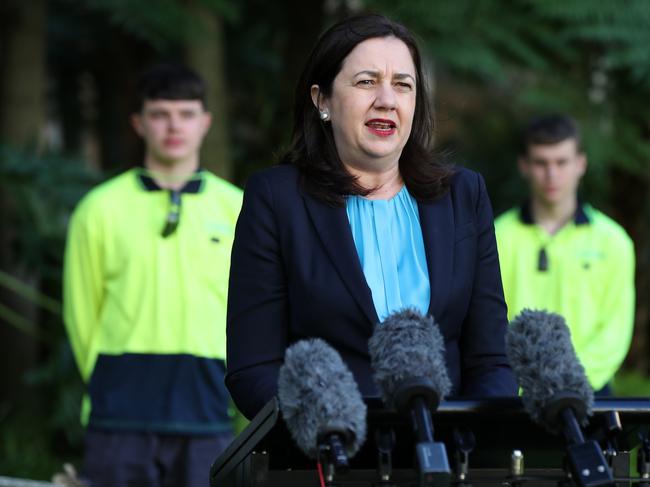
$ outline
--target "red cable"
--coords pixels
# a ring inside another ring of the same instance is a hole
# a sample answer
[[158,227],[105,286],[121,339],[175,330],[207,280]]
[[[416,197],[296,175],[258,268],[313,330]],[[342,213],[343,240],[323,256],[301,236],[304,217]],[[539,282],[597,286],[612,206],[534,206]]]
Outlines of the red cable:
[[317,464],[317,469],[319,477],[321,487],[325,487],[325,481],[322,468],[320,461],[318,461]]

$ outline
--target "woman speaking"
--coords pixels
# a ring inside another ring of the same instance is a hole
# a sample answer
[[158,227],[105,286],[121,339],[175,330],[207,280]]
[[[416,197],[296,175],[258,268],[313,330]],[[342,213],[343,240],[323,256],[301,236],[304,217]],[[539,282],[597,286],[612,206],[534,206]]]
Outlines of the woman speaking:
[[232,252],[228,309],[227,385],[237,406],[250,419],[277,391],[278,373],[287,347],[299,339],[321,337],[337,350],[351,370],[364,396],[378,396],[372,376],[367,344],[375,326],[392,313],[409,306],[436,318],[445,341],[447,365],[455,396],[516,395],[516,384],[504,353],[504,335],[507,323],[490,202],[481,176],[469,170],[450,167],[438,161],[433,152],[434,125],[427,84],[422,71],[420,51],[411,33],[403,26],[377,14],[345,19],[322,34],[308,60],[295,91],[293,140],[280,165],[253,175],[247,185]]

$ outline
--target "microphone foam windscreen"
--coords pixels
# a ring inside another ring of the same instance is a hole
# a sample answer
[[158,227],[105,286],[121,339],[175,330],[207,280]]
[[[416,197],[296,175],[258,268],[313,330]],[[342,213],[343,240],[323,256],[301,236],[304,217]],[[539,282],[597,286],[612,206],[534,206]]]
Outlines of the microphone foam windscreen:
[[366,432],[366,407],[353,376],[337,352],[322,339],[310,339],[296,342],[286,350],[284,363],[279,372],[278,387],[278,397],[281,411],[288,428],[298,447],[309,457],[316,458],[318,454],[318,443],[319,435],[330,433],[341,433],[343,444],[349,457],[355,455],[365,440]]
[[591,414],[594,398],[592,389],[588,381],[583,367],[578,359],[571,341],[570,332],[563,317],[559,314],[525,309],[509,325],[506,334],[506,352],[511,366],[523,391],[522,399],[524,408],[534,421],[544,424],[544,409],[561,393],[573,393],[585,404],[587,415]]
[[398,387],[411,379],[427,379],[435,390],[440,400],[452,389],[446,366],[443,337],[432,317],[424,316],[411,307],[389,315],[383,322],[376,325],[368,345],[372,363],[375,373],[374,377],[386,404],[393,404]]

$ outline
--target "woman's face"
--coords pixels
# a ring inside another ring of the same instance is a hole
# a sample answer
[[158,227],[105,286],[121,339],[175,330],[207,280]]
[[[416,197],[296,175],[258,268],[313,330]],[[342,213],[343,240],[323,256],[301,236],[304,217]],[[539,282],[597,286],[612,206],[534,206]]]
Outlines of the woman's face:
[[[416,102],[416,71],[410,51],[404,42],[395,37],[371,38],[358,44],[345,59],[341,69],[334,80],[331,96],[320,98],[320,108],[329,110],[336,148],[343,163],[348,167],[364,171],[380,171],[395,167],[410,135]],[[312,89],[312,96],[319,93],[317,87]]]

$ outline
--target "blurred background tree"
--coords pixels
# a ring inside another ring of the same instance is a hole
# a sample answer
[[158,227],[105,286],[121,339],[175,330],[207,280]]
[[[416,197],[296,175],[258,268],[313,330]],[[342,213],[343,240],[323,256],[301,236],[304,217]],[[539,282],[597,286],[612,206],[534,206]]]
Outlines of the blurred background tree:
[[[208,103],[215,122],[202,154],[204,166],[242,186],[251,172],[272,164],[289,141],[293,89],[304,60],[320,32],[336,20],[364,9],[384,13],[407,24],[420,37],[434,88],[438,122],[438,147],[445,158],[481,171],[486,177],[496,213],[521,201],[526,191],[516,173],[517,132],[529,117],[542,112],[567,111],[581,122],[590,165],[583,187],[583,196],[622,223],[634,240],[637,252],[637,317],[635,337],[625,368],[642,376],[649,374],[650,316],[648,304],[650,269],[650,104],[650,3],[644,0],[623,0],[616,2],[521,0],[478,0],[389,2],[384,0],[275,0],[152,0],[144,3],[122,0],[6,0],[0,4],[0,360],[0,474],[46,479],[66,460],[79,461],[81,434],[77,413],[82,389],[62,326],[60,310],[62,257],[67,219],[75,203],[94,183],[140,162],[143,149],[127,122],[135,101],[135,83],[140,71],[156,61],[185,61],[206,77],[210,88]],[[635,381],[632,392],[645,393]]]

